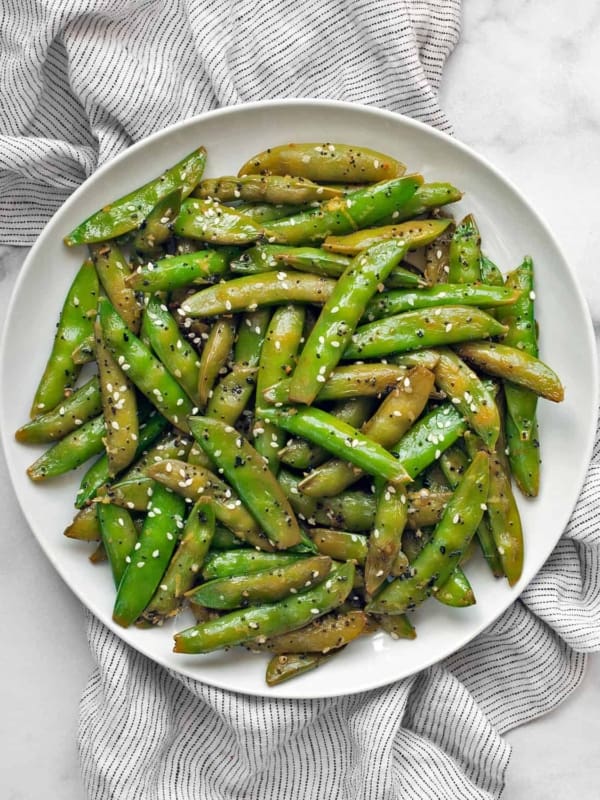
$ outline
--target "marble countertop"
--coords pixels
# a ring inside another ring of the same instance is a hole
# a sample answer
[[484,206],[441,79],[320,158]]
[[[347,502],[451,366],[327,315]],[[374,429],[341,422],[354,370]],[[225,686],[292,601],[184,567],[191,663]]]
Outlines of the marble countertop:
[[[600,183],[600,96],[596,85],[600,64],[600,8],[594,0],[566,4],[557,0],[503,0],[465,0],[462,41],[448,63],[441,89],[441,103],[454,123],[457,137],[484,155],[511,178],[549,222],[577,272],[596,321],[600,321],[600,276],[593,256],[600,251],[600,234],[597,224],[597,187]],[[15,500],[3,461],[0,465],[0,494],[4,522],[0,548],[0,595],[6,611],[3,617],[4,644],[0,661],[3,712],[0,727],[0,795],[7,800],[26,800],[43,795],[62,800],[83,800],[75,744],[79,698],[92,666],[85,638],[82,608],[47,561],[27,527]],[[550,796],[597,798],[600,776],[600,655],[589,658],[588,670],[579,688],[555,712],[507,734],[513,749],[504,796],[510,800],[542,800]],[[24,252],[0,247],[0,307],[6,307]]]

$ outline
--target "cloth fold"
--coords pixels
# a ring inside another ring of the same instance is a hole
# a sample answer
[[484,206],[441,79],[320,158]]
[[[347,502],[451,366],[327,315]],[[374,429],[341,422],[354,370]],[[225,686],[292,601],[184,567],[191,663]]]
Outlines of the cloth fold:
[[[86,794],[94,800],[186,800],[201,797],[210,800],[282,800],[298,793],[304,798],[395,800],[499,798],[510,751],[502,733],[555,707],[582,679],[586,653],[600,648],[600,449],[598,442],[581,498],[562,540],[536,578],[513,606],[473,642],[443,662],[396,684],[349,697],[301,701],[248,697],[207,686],[161,668],[124,644],[88,612],[86,618],[90,647],[97,665],[81,699],[78,745]],[[436,94],[445,60],[459,39],[461,0],[278,0],[30,0],[5,0],[0,45],[0,232],[4,244],[28,245],[63,200],[95,169],[135,141],[178,120],[223,105],[277,97],[319,97],[371,104],[404,113],[451,133],[450,123],[439,107]]]

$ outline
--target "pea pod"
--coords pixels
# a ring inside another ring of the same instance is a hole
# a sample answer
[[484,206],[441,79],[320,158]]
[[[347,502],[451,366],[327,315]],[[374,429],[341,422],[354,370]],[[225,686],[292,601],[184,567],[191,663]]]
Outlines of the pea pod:
[[403,579],[397,579],[386,585],[378,595],[368,603],[366,610],[371,613],[401,614],[413,608],[444,585],[459,562],[460,558],[470,542],[482,518],[489,487],[489,457],[481,451],[474,458],[457,489],[431,539],[420,552],[412,563],[410,576]]
[[80,369],[73,359],[73,350],[93,333],[93,322],[92,317],[96,309],[98,297],[98,279],[92,263],[87,260],[78,271],[69,289],[62,308],[50,356],[34,397],[31,412],[31,418],[40,413],[45,413],[59,406],[76,382]]
[[[316,399],[320,402],[331,400],[346,400],[358,397],[376,397],[393,389],[406,377],[406,369],[401,367],[384,363],[361,364],[344,365],[336,368],[322,385]],[[263,391],[262,397],[268,404],[289,403],[290,379],[285,379]]]
[[469,342],[459,346],[457,350],[461,357],[474,364],[486,373],[502,378],[532,391],[538,395],[555,402],[561,402],[564,398],[564,390],[559,378],[553,370],[543,362],[521,349],[498,343],[478,342]]
[[456,305],[410,311],[366,324],[357,329],[344,353],[344,358],[351,359],[381,358],[389,355],[418,349],[450,344],[499,335],[506,332],[506,327],[485,312],[473,307]]
[[178,325],[158,296],[153,295],[148,300],[142,320],[142,334],[149,342],[154,352],[162,363],[179,384],[194,403],[198,403],[199,363],[197,353],[181,334]]
[[258,244],[243,252],[236,260],[231,263],[231,270],[236,273],[245,274],[253,274],[270,271],[276,269],[290,269],[318,274],[328,277],[339,277],[345,270],[350,262],[349,258],[314,247],[292,247],[284,245]]
[[38,416],[17,430],[15,435],[16,440],[22,443],[33,444],[47,443],[59,440],[79,427],[90,419],[100,414],[102,410],[99,381],[95,375],[84,385],[74,390],[61,404],[45,414]]
[[335,285],[335,280],[306,273],[280,271],[236,278],[207,288],[188,297],[181,306],[182,310],[191,317],[206,317],[252,310],[259,306],[285,304],[292,302],[323,304],[330,296]]
[[205,583],[190,592],[189,596],[192,601],[209,608],[228,610],[250,606],[276,602],[313,586],[323,581],[330,573],[332,562],[328,556],[316,556],[296,561],[288,565],[263,571],[217,579]]
[[367,306],[363,319],[367,321],[371,321],[386,317],[413,309],[437,307],[451,305],[460,305],[464,306],[473,305],[482,308],[494,308],[501,306],[514,304],[518,299],[521,293],[517,290],[506,287],[487,286],[483,284],[450,284],[446,283],[412,291],[404,290],[385,292],[376,296]]
[[[293,370],[297,353],[302,339],[305,320],[305,310],[300,306],[291,305],[279,308],[273,314],[261,352],[257,380],[257,393],[259,397],[270,386],[284,377]],[[284,432],[275,426],[261,421],[254,429],[254,445],[259,453],[265,458],[271,471],[276,474],[278,470],[278,452],[282,447],[286,438]]]
[[413,529],[418,529],[424,527],[434,525],[440,520],[452,494],[449,490],[433,490],[424,489],[414,492],[410,492],[405,499],[408,505],[406,526]]
[[278,685],[284,682],[314,669],[330,659],[337,651],[326,655],[313,653],[309,654],[276,655],[271,658],[267,666],[266,675],[266,683],[270,686]]
[[489,259],[486,255],[482,253],[480,262],[481,278],[484,284],[499,286],[504,285],[504,280],[501,272],[497,265]]
[[192,411],[192,404],[182,388],[168,372],[164,366],[151,352],[127,327],[125,323],[107,299],[102,298],[99,303],[99,315],[104,340],[121,368],[138,388],[165,418],[181,430],[185,431],[189,430],[186,418]]
[[102,539],[102,543],[110,564],[115,584],[118,587],[127,566],[126,558],[133,552],[137,539],[137,531],[130,514],[126,510],[110,504],[98,503],[96,510]]
[[311,404],[340,359],[368,302],[406,252],[406,243],[401,240],[392,240],[374,246],[356,257],[337,282],[303,348],[292,376],[289,394],[291,402]]
[[264,571],[285,568],[296,563],[302,559],[301,555],[289,552],[267,553],[255,550],[235,550],[209,553],[204,562],[202,573],[204,579],[208,581],[212,579],[223,579],[233,576],[243,576],[258,573]]
[[430,350],[424,349],[405,353],[397,356],[392,359],[393,363],[402,366],[408,367],[421,366],[433,371],[439,361],[439,357],[438,350]]
[[132,274],[132,270],[120,248],[114,243],[90,244],[90,253],[101,283],[110,301],[126,324],[135,334],[139,331],[141,316],[141,309],[137,301],[134,290],[127,284],[127,278]]
[[382,614],[380,615],[373,615],[379,626],[395,640],[404,639],[415,639],[417,634],[415,628],[409,619],[406,614],[392,615]]
[[228,270],[229,258],[232,254],[232,248],[222,248],[218,250],[209,249],[167,257],[139,268],[126,278],[126,284],[134,290],[149,293],[164,291],[170,291],[197,283],[210,283],[222,276]]
[[392,456],[380,445],[357,430],[319,408],[303,407],[289,411],[272,408],[266,411],[266,419],[293,434],[301,436],[325,447],[333,454],[354,464],[368,473],[394,483],[403,483],[408,480],[408,476],[401,462]]
[[367,556],[365,564],[365,587],[368,595],[373,595],[387,578],[391,572],[393,564],[400,551],[402,534],[406,523],[408,514],[406,497],[402,492],[398,492],[394,486],[379,482],[376,494],[376,506],[374,526],[369,537]]
[[447,283],[450,269],[449,264],[449,249],[455,230],[455,224],[451,223],[437,240],[426,247],[425,252],[425,259],[424,276],[430,285],[435,285]]
[[361,230],[342,236],[330,236],[325,239],[322,246],[325,250],[346,255],[354,255],[379,243],[391,239],[400,239],[406,242],[409,249],[414,249],[428,245],[439,237],[450,224],[452,220],[441,218],[442,219],[419,220],[407,221],[392,225]]
[[206,160],[206,150],[201,146],[157,178],[150,181],[141,187],[103,207],[87,219],[63,239],[68,246],[103,241],[121,236],[136,229],[151,212],[159,200],[178,188],[181,188],[182,196],[186,197],[200,180]]
[[58,476],[78,467],[90,458],[102,451],[105,447],[103,442],[106,432],[104,417],[101,415],[88,421],[56,443],[36,460],[27,470],[28,476],[34,481],[39,481]]
[[135,251],[150,256],[155,255],[159,249],[171,236],[171,224],[180,212],[182,197],[181,187],[177,187],[174,191],[161,198],[139,227],[133,239],[132,246]]
[[189,420],[193,435],[205,452],[222,471],[248,508],[264,530],[270,542],[280,550],[299,543],[301,539],[299,526],[293,511],[275,478],[255,449],[232,427],[207,417],[198,417]]
[[154,492],[151,505],[146,518],[138,541],[132,554],[126,558],[127,566],[120,581],[113,611],[113,620],[123,627],[128,627],[140,616],[152,598],[170,561],[182,528],[185,509],[185,502],[181,497],[158,486]]
[[94,337],[91,335],[85,339],[76,347],[74,349],[72,353],[73,362],[78,366],[82,366],[95,360]]
[[367,624],[367,618],[364,612],[356,610],[343,613],[326,615],[303,628],[291,632],[268,638],[264,643],[252,642],[252,648],[260,651],[265,650],[278,654],[327,653],[339,649],[358,637],[364,632]]
[[344,183],[372,183],[403,175],[406,165],[389,156],[371,149],[336,143],[293,143],[270,148],[250,158],[239,170],[239,176],[258,173],[269,175],[291,175],[321,182]]
[[287,205],[302,204],[323,200],[341,195],[341,190],[316,184],[306,178],[287,175],[257,174],[245,174],[239,177],[227,176],[211,179],[206,179],[201,182],[194,192],[194,196],[206,199],[212,198],[224,202],[230,202],[238,200],[245,202],[262,202]]
[[95,339],[95,349],[101,388],[102,406],[105,423],[105,445],[109,473],[112,477],[127,467],[134,460],[138,444],[139,426],[136,394],[132,383],[116,362],[104,341],[100,320],[96,319],[94,327]]
[[187,629],[175,635],[175,652],[194,653],[202,653],[266,637],[271,637],[300,628],[322,615],[341,605],[345,600],[352,588],[355,568],[353,564],[348,563],[333,571],[326,581],[300,594],[294,595],[278,602],[232,612],[217,619]]
[[265,223],[285,217],[289,217],[293,214],[298,213],[306,209],[304,205],[297,206],[283,205],[276,205],[264,203],[241,203],[236,206],[237,211],[252,219],[259,224]]
[[[425,368],[417,367],[406,374],[402,381],[385,398],[375,413],[362,427],[361,431],[371,439],[387,449],[396,443],[419,417],[429,398],[434,378],[433,374]],[[310,496],[334,496],[359,479],[363,473],[356,466],[341,459],[331,459],[310,472],[300,483],[300,490]]]
[[362,566],[367,556],[367,537],[351,532],[322,528],[309,528],[307,533],[315,544],[319,553],[329,556],[337,561],[355,561],[357,565]]
[[453,444],[466,431],[466,424],[464,419],[458,412],[451,403],[444,403],[419,419],[404,435],[391,450],[402,462],[411,478],[415,478],[428,466],[439,458],[444,451]]
[[424,180],[421,175],[414,175],[375,184],[342,197],[333,198],[312,209],[269,223],[265,231],[269,243],[296,245],[308,245],[321,242],[331,235],[341,235],[376,224],[384,217],[403,207],[410,199]]
[[477,225],[472,215],[467,215],[456,228],[449,249],[449,269],[448,280],[452,283],[475,283],[481,280],[481,239]]
[[396,224],[401,221],[413,219],[432,210],[460,200],[463,196],[461,191],[448,182],[433,182],[420,185],[408,202],[404,204],[402,208],[396,209],[377,222],[382,225],[389,224]]
[[101,540],[101,534],[97,514],[96,504],[81,509],[75,516],[72,521],[62,533],[66,537],[81,541],[95,541],[97,542]]
[[241,245],[254,242],[262,236],[262,228],[257,222],[232,208],[210,200],[199,200],[192,197],[183,202],[180,213],[173,225],[173,230],[176,235],[214,244],[225,245]]
[[194,502],[202,495],[210,497],[213,503],[216,519],[232,531],[237,537],[262,550],[273,550],[272,546],[256,521],[235,492],[223,481],[209,470],[197,465],[193,465],[174,459],[166,459],[147,468],[147,476]]
[[230,356],[236,333],[236,321],[229,318],[224,318],[216,321],[212,327],[205,342],[200,358],[197,393],[200,405],[204,407],[210,398],[217,377],[226,364]]
[[177,614],[183,602],[184,596],[197,580],[205,557],[210,547],[215,528],[215,513],[208,498],[201,498],[193,507],[186,521],[181,540],[155,593],[142,615],[142,621],[155,625],[160,624],[167,618]]

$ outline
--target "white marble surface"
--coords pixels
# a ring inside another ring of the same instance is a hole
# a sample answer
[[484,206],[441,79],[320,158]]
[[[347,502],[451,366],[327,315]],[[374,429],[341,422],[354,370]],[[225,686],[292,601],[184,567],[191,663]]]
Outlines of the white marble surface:
[[[483,154],[515,181],[551,224],[578,273],[596,318],[600,321],[600,275],[596,263],[600,245],[597,192],[600,181],[600,97],[596,78],[600,69],[600,6],[593,0],[569,3],[553,0],[464,0],[463,38],[448,65],[441,92],[443,105],[455,123],[457,136]],[[85,639],[82,609],[42,554],[16,506],[3,462],[0,466],[0,495],[4,521],[0,547],[0,595],[3,608],[3,646],[0,661],[2,712],[0,726],[0,797],[9,800],[28,800],[42,796],[59,800],[83,800],[75,745],[78,700],[92,666]],[[557,711],[508,734],[513,750],[504,796],[510,800],[542,800],[551,796],[592,800],[600,795],[600,656],[592,656],[583,683]],[[23,254],[0,249],[0,307],[5,309]]]

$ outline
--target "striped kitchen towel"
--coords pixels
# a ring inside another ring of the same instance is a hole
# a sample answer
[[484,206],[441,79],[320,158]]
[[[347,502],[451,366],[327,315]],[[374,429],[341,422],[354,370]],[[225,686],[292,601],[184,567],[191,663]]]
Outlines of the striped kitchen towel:
[[[600,449],[597,445],[582,496],[562,541],[519,601],[472,643],[442,663],[398,683],[358,695],[330,699],[297,701],[242,696],[204,685],[161,668],[121,642],[92,615],[87,617],[90,646],[97,664],[81,701],[79,747],[84,785],[90,800],[239,800],[301,798],[305,800],[451,800],[499,797],[510,751],[502,733],[549,710],[575,688],[583,675],[585,653],[600,648]],[[5,244],[30,244],[56,208],[93,170],[133,142],[176,121],[218,106],[276,97],[325,97],[375,105],[399,111],[451,133],[450,125],[437,103],[436,93],[445,59],[459,39],[460,0],[64,0],[4,0],[0,57],[0,237]]]

